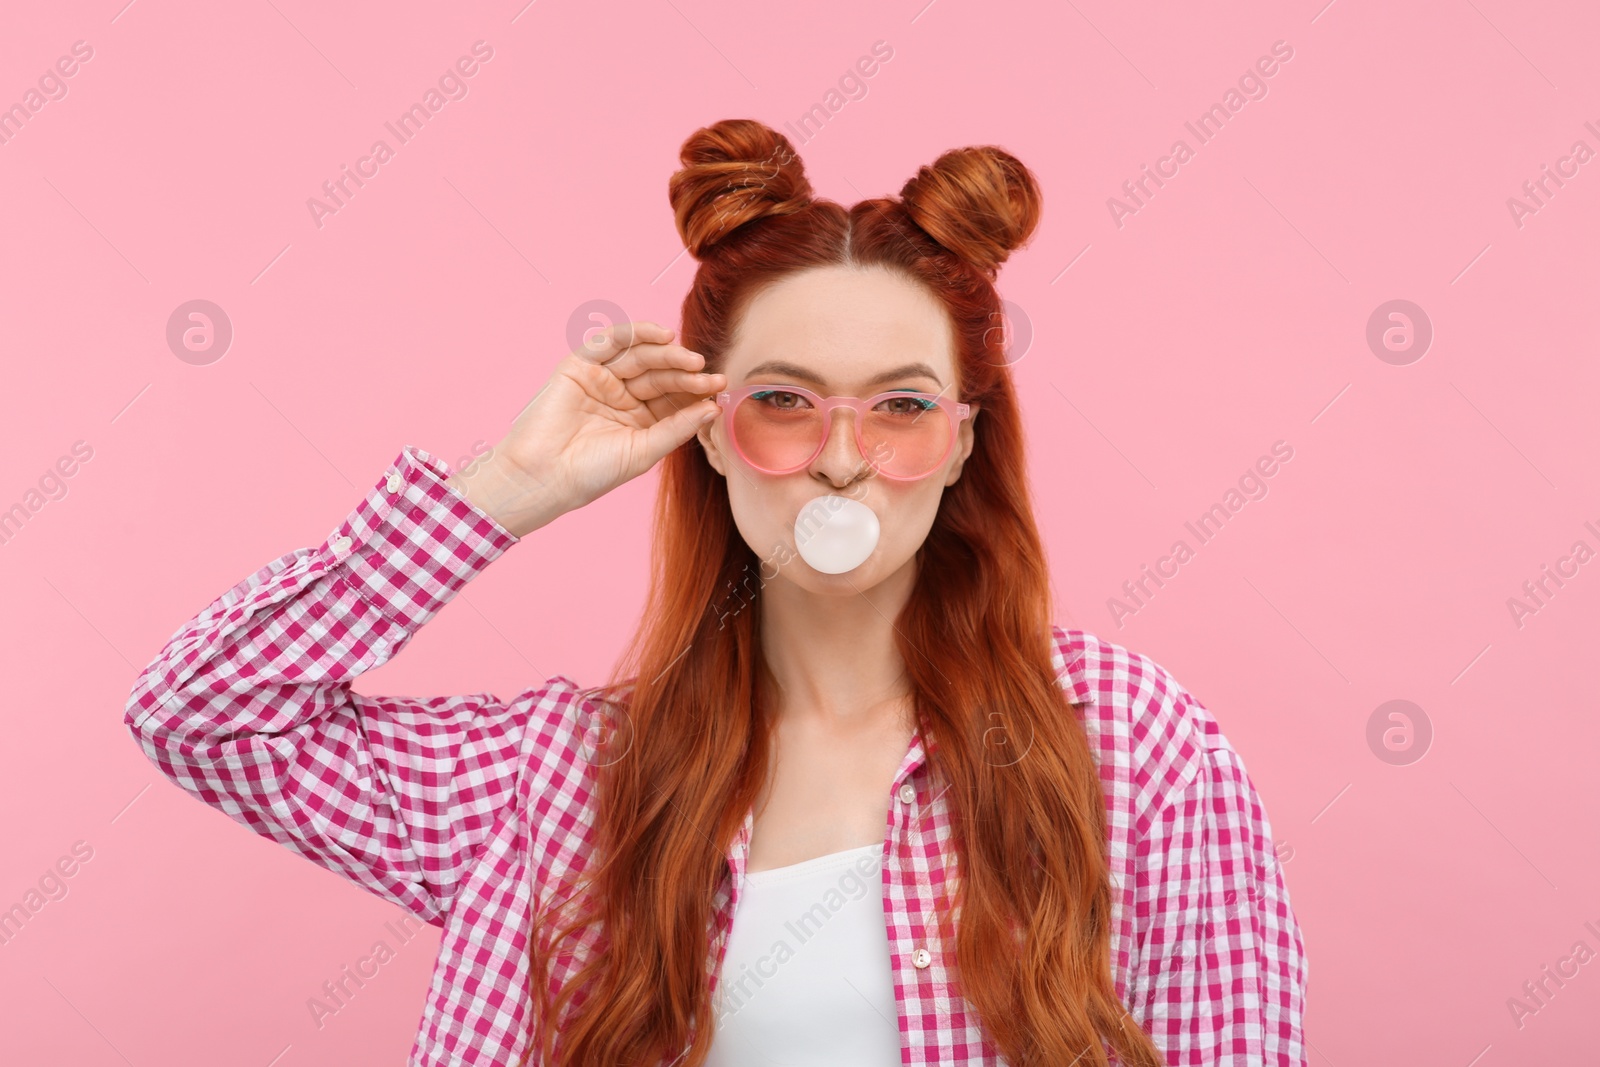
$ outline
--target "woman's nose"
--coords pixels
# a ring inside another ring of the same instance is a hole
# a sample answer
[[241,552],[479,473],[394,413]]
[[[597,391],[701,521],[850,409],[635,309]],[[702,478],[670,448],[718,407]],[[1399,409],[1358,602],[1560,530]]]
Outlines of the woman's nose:
[[824,446],[811,465],[812,472],[827,478],[835,487],[842,488],[861,477],[870,469],[857,444],[854,425],[855,412],[847,409],[835,410]]

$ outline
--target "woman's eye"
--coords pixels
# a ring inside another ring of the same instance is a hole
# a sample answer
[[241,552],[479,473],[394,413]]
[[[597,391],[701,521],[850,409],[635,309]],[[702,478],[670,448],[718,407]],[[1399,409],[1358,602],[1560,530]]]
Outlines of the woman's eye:
[[893,397],[881,402],[878,408],[890,414],[903,415],[912,415],[921,414],[937,406],[935,402],[925,397],[910,395]]
[[779,409],[793,409],[806,404],[805,398],[793,392],[780,390],[762,390],[752,394],[752,399],[762,402]]

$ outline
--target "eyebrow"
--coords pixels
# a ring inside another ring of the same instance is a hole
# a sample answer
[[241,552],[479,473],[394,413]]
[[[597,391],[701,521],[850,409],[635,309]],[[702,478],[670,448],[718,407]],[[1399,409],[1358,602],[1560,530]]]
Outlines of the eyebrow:
[[[773,360],[761,363],[747,372],[746,381],[751,381],[757,374],[772,373],[784,375],[820,385],[827,384],[813,372],[797,364],[780,360]],[[864,383],[870,387],[910,377],[928,377],[943,387],[943,382],[928,364],[921,362],[914,362],[880,373]]]

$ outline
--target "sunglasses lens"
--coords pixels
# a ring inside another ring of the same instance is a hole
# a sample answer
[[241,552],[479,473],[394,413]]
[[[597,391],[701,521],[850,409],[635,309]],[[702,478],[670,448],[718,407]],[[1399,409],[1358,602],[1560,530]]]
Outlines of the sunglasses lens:
[[901,478],[921,477],[934,471],[946,456],[954,434],[954,426],[950,418],[938,404],[929,399],[906,395],[886,399],[870,410],[861,428],[868,459],[891,476]]
[[[860,429],[865,446],[865,459],[885,474],[898,478],[920,478],[936,469],[947,453],[955,431],[951,419],[940,406],[924,396],[902,395],[881,400],[868,414]],[[822,412],[806,398],[795,393],[769,388],[742,398],[733,411],[732,431],[736,444],[751,464],[766,471],[790,471],[806,463],[822,445]],[[853,418],[843,410],[834,412],[836,417]]]
[[816,450],[821,437],[822,413],[799,394],[774,390],[763,390],[744,397],[735,407],[732,420],[732,431],[735,442],[753,466],[767,471],[786,471],[804,464]]

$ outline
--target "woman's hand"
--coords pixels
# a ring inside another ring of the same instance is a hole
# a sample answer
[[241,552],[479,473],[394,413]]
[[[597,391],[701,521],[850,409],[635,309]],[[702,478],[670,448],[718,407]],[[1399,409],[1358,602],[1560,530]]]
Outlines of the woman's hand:
[[448,481],[511,534],[520,537],[592,501],[642,473],[687,440],[719,410],[712,395],[726,386],[725,375],[700,373],[704,357],[670,341],[674,331],[649,321],[610,325],[587,346],[566,356],[491,453]]

